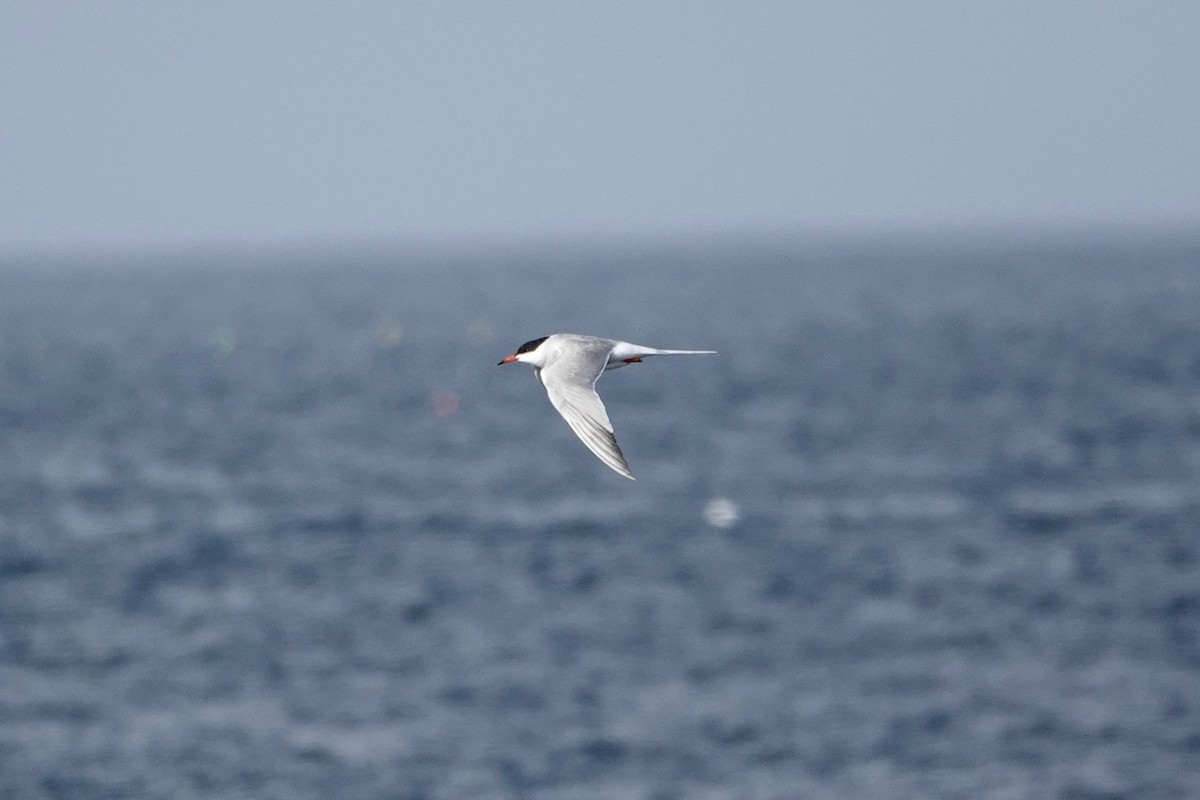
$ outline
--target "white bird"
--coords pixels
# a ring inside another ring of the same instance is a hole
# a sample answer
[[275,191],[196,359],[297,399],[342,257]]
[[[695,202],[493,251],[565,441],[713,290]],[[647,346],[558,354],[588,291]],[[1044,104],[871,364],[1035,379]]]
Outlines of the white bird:
[[587,335],[559,333],[529,341],[521,345],[514,354],[502,359],[497,365],[520,362],[532,365],[552,404],[583,443],[604,463],[618,473],[632,480],[634,476],[615,438],[614,431],[603,404],[594,387],[602,372],[642,361],[647,356],[716,353],[708,350],[669,350],[652,348],[622,341]]

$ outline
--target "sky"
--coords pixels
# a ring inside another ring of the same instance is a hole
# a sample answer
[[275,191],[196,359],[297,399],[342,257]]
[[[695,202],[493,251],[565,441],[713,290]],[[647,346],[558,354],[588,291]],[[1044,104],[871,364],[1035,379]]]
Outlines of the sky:
[[342,244],[449,239],[973,229],[1200,225],[1200,8],[1196,0],[1121,2],[540,2],[91,2],[6,0],[0,17],[0,250],[314,243]]

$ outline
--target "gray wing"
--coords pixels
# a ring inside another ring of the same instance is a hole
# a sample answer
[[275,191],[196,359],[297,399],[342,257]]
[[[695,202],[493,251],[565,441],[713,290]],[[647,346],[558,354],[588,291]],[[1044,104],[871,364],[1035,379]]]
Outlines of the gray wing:
[[632,480],[634,477],[615,438],[612,425],[601,400],[593,386],[603,371],[613,343],[599,340],[568,351],[540,371],[539,377],[553,405],[578,437],[599,459],[616,472]]

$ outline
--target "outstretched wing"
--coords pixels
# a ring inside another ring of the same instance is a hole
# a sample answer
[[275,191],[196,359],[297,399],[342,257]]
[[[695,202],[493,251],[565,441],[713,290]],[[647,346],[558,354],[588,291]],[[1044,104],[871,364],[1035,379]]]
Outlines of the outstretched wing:
[[627,478],[635,479],[615,438],[613,428],[602,402],[594,387],[596,381],[604,369],[613,343],[599,341],[593,345],[569,349],[540,371],[539,376],[551,402],[582,442],[603,462],[612,469]]

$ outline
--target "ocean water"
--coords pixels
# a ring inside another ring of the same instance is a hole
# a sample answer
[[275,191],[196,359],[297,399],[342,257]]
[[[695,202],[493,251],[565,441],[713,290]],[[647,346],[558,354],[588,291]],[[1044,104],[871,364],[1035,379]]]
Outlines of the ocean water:
[[[721,798],[1200,798],[1200,239],[1112,236],[1090,238],[695,242],[297,254],[262,260],[201,255],[0,267],[0,798],[28,798],[472,798],[646,799]],[[614,475],[575,440],[525,366],[494,366],[523,341],[555,331],[590,332],[662,347],[719,349],[719,356],[655,360],[604,376],[599,386],[638,482]]]

